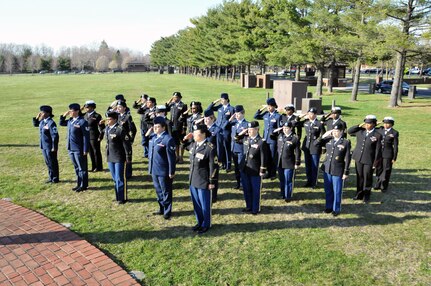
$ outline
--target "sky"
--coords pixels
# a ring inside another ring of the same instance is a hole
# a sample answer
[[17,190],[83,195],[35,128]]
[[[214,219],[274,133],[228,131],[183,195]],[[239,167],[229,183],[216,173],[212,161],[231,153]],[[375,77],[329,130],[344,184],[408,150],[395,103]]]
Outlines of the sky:
[[189,19],[201,16],[206,14],[207,10],[221,4],[223,0],[120,0],[116,1],[108,0],[0,0],[0,43],[28,44],[33,47],[43,44],[54,49],[56,52],[63,47],[82,46],[98,47],[101,41],[105,40],[109,46],[119,49],[128,49],[136,52],[149,53],[152,43],[165,36],[169,36],[188,26],[192,26]]

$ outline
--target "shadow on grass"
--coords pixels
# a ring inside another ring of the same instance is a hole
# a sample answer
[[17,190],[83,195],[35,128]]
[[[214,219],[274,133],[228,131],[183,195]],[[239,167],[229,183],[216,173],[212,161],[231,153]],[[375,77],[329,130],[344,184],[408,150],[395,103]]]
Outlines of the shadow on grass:
[[2,147],[8,148],[12,147],[13,148],[18,147],[22,148],[20,147],[41,147],[37,144],[0,144],[0,148],[4,148]]

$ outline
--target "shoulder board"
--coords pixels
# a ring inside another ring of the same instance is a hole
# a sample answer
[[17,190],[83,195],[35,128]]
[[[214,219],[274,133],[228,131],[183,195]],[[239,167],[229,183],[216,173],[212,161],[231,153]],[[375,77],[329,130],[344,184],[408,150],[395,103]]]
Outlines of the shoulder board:
[[211,148],[212,150],[214,147],[214,146],[211,142],[207,142],[207,146]]

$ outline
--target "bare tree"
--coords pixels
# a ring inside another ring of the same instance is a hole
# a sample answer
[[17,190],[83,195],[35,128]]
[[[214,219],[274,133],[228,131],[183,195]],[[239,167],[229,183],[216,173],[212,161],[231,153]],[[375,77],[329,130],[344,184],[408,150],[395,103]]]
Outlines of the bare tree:
[[102,72],[107,71],[109,66],[109,60],[107,56],[101,56],[97,59],[96,64],[96,70]]

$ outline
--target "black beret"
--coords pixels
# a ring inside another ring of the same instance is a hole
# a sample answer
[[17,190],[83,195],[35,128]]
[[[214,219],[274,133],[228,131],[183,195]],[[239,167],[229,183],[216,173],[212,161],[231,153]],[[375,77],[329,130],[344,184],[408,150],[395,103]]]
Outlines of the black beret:
[[284,123],[283,126],[284,127],[286,127],[293,128],[293,124],[292,121],[288,121]]
[[152,97],[150,97],[146,100],[153,102],[151,103],[156,104],[156,98]]
[[127,105],[125,101],[120,100],[117,102],[117,106],[122,106],[126,108],[127,108]]
[[73,103],[69,105],[69,109],[72,110],[76,110],[74,111],[79,110],[80,110],[80,105],[77,103]]
[[344,129],[344,128],[343,124],[339,123],[335,123],[337,124],[334,124],[332,128],[335,130],[343,131]]
[[248,123],[248,128],[254,128],[259,127],[259,122],[257,121],[252,121]]
[[229,100],[229,95],[226,93],[221,93],[220,98],[222,98],[226,100]]
[[116,112],[110,111],[112,112],[107,112],[106,115],[107,119],[108,118],[118,119],[118,113]]
[[92,106],[90,107],[96,108],[96,104],[93,100],[89,100],[87,101],[86,101],[84,106],[87,107]]
[[243,112],[244,111],[244,107],[241,105],[236,105],[235,108],[235,112]]
[[181,92],[176,91],[176,92],[173,93],[173,96],[176,96],[182,98]]
[[159,124],[165,126],[166,126],[166,119],[164,117],[158,116],[156,117],[155,117],[153,121],[154,125]]
[[147,94],[142,94],[141,97],[142,98],[147,100],[149,97]]
[[123,94],[119,94],[115,96],[115,100],[119,100],[126,101]]
[[214,114],[213,110],[211,109],[207,110],[205,110],[204,113],[204,117],[207,117],[215,115]]
[[47,105],[43,105],[41,106],[40,107],[40,111],[47,113],[52,114],[52,107]]
[[312,113],[317,114],[317,108],[313,107],[312,107],[310,108],[309,108],[308,112]]
[[277,109],[277,105],[276,102],[274,98],[268,98],[266,102],[268,104],[266,105],[275,106]]

